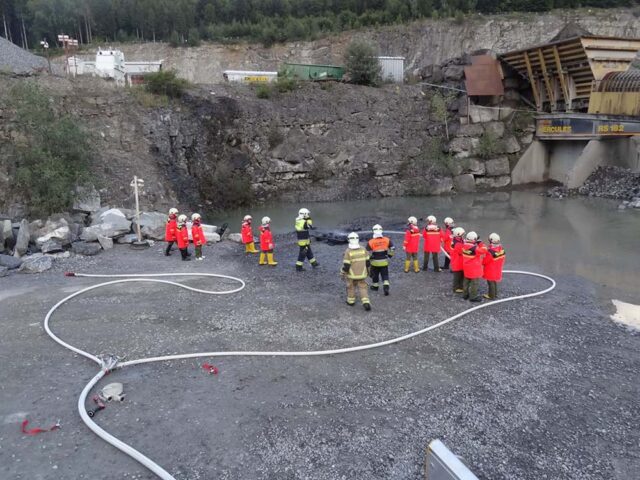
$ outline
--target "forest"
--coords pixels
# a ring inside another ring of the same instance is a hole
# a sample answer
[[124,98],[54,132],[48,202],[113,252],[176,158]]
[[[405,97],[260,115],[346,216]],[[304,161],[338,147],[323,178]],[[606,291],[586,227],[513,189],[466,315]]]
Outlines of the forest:
[[80,44],[103,42],[168,41],[174,46],[188,45],[195,46],[203,40],[224,42],[259,41],[266,45],[291,40],[308,40],[343,30],[401,23],[419,19],[451,17],[461,22],[468,13],[537,12],[560,8],[594,7],[599,8],[628,7],[633,5],[633,0],[0,0],[0,12],[2,19],[0,34],[23,47],[37,49],[44,38],[55,48],[57,35],[63,33],[77,39]]

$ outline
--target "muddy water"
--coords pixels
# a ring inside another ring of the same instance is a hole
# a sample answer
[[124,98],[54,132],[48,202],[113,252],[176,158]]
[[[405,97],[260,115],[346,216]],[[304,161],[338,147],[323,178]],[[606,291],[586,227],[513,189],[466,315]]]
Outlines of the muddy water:
[[231,231],[238,231],[244,213],[251,213],[257,226],[262,216],[269,215],[275,233],[291,232],[298,208],[304,206],[311,210],[314,223],[321,230],[332,230],[361,217],[372,217],[363,224],[379,222],[386,228],[399,228],[410,214],[422,218],[430,214],[436,215],[440,224],[445,216],[450,216],[468,231],[475,230],[485,240],[491,232],[498,232],[508,253],[507,268],[525,268],[552,275],[567,273],[582,276],[594,282],[598,294],[604,297],[621,296],[633,303],[640,304],[640,211],[618,211],[617,206],[619,202],[583,197],[560,200],[543,197],[536,190],[479,194],[468,194],[444,197],[421,197],[389,198],[355,201],[310,203],[303,205],[287,203],[275,203],[252,208],[250,212],[232,211],[213,219],[212,223],[229,222]]

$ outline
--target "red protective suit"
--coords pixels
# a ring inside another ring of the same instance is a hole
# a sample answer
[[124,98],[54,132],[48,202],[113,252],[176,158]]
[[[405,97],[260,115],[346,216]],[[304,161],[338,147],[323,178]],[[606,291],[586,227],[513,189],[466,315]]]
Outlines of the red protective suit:
[[483,255],[487,253],[486,247],[480,242],[465,242],[462,247],[462,260],[465,279],[474,279],[481,278],[483,274]]
[[451,245],[450,269],[452,272],[461,271],[463,270],[463,265],[462,252],[464,243],[462,239],[458,237],[454,237],[452,240]]
[[176,241],[177,229],[177,223],[175,215],[170,215],[167,221],[165,232],[165,241],[169,242]]
[[242,244],[246,244],[254,242],[254,241],[251,224],[250,222],[243,221],[242,223],[241,232]]
[[189,239],[188,230],[186,224],[177,226],[177,243],[179,249],[183,249],[188,248],[189,244]]
[[428,226],[423,229],[422,234],[424,240],[423,245],[423,251],[430,253],[439,253],[441,244],[441,235],[440,228],[436,226],[435,229],[428,229]]
[[500,282],[502,279],[503,266],[506,258],[504,250],[501,245],[493,245],[492,243],[489,247],[483,261],[484,271],[483,278],[488,281],[493,281]]
[[412,224],[409,224],[405,232],[405,236],[403,244],[406,253],[411,253],[413,254],[418,253],[420,241],[420,229],[416,226]]
[[260,247],[261,251],[266,252],[272,251],[274,248],[273,238],[272,233],[269,227],[259,226],[260,236]]
[[199,246],[206,245],[206,239],[200,222],[194,222],[191,229],[192,239],[194,245]]
[[452,235],[452,228],[448,226],[445,226],[444,228],[440,230],[441,237],[444,250],[448,253],[451,254],[452,248],[451,249]]

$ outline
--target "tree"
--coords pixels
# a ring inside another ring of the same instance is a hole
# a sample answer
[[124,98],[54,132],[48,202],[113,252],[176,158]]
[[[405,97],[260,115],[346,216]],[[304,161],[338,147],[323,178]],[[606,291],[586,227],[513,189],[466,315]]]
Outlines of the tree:
[[380,79],[380,74],[381,68],[374,49],[371,45],[365,42],[356,40],[352,42],[347,48],[344,58],[347,72],[350,77],[351,83],[366,85],[377,85]]
[[449,140],[448,123],[448,110],[447,106],[453,99],[452,95],[448,94],[443,95],[440,91],[435,91],[431,97],[431,101],[430,106],[431,113],[436,120],[444,123],[445,127],[445,131],[447,140]]

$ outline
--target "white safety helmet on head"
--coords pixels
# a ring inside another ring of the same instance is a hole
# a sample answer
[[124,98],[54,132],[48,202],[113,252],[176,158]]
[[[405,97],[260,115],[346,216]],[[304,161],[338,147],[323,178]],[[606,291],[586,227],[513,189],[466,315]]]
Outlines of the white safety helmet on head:
[[270,217],[266,216],[264,216],[261,221],[262,225],[266,225],[270,224],[271,220]]
[[197,213],[193,213],[191,217],[192,221],[200,220],[201,219],[201,215]]
[[252,220],[252,216],[250,215],[246,215],[243,217],[243,221],[248,221]]
[[491,233],[489,236],[489,240],[490,242],[495,244],[500,243],[500,236],[496,233]]
[[446,217],[444,220],[444,224],[448,226],[449,226],[454,224],[454,220],[450,217]]
[[303,218],[308,218],[310,215],[310,211],[306,208],[301,208],[298,213],[299,216]]
[[178,213],[178,209],[176,208],[170,208],[169,213],[169,215],[177,215]]
[[416,223],[418,222],[416,217],[414,216],[410,216],[408,219],[408,223],[414,225],[418,224]]
[[466,240],[469,241],[473,242],[477,241],[478,237],[477,233],[473,231],[469,231],[466,236]]
[[430,224],[435,224],[437,221],[436,217],[432,215],[429,215],[427,218],[427,222]]
[[359,240],[359,236],[356,232],[352,232],[348,234],[348,244],[349,248],[353,249],[360,248]]
[[458,237],[462,237],[464,235],[465,231],[462,227],[455,227],[452,232],[454,236]]
[[381,225],[377,224],[372,227],[373,237],[375,238],[382,237],[383,233],[383,229]]
[[178,221],[182,223],[188,222],[187,221],[187,216],[185,214],[181,214],[180,216],[179,214]]

